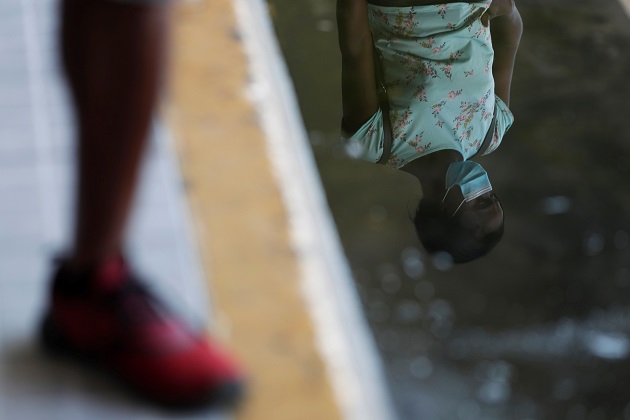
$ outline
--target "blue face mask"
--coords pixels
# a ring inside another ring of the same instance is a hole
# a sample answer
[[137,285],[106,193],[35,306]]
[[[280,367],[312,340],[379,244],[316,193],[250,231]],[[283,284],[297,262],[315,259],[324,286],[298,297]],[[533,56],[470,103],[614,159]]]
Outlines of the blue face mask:
[[471,201],[488,192],[493,191],[487,174],[483,167],[479,164],[471,161],[461,161],[450,164],[446,174],[446,187],[447,191],[441,203],[443,203],[450,189],[457,185],[461,188],[464,199],[453,215],[454,216],[464,203]]

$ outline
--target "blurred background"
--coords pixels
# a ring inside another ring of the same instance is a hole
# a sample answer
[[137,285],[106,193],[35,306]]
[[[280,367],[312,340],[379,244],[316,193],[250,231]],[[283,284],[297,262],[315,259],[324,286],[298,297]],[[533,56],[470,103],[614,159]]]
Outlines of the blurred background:
[[486,259],[453,268],[446,262],[425,259],[409,219],[419,197],[417,181],[408,176],[380,166],[345,160],[338,140],[341,114],[340,59],[337,44],[334,0],[269,0],[274,23],[298,95],[300,106],[330,205],[362,299],[363,307],[382,355],[396,409],[401,419],[508,419],[595,420],[630,419],[630,187],[630,135],[628,129],[630,82],[630,20],[620,0],[517,0],[524,23],[524,33],[516,63],[511,105],[516,121],[499,150],[482,161],[505,208],[506,230],[503,241]]

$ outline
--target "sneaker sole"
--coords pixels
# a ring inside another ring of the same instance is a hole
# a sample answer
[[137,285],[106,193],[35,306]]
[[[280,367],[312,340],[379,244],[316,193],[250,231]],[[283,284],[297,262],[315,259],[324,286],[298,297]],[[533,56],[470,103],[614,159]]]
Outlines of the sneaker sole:
[[98,357],[91,357],[79,351],[67,341],[54,325],[50,317],[45,317],[41,324],[40,331],[40,344],[49,355],[74,362],[78,362],[86,368],[114,380],[126,388],[138,397],[153,404],[157,404],[164,408],[181,411],[205,408],[229,409],[233,410],[238,408],[245,396],[245,386],[244,381],[236,380],[231,382],[227,382],[208,392],[206,396],[191,400],[168,400],[168,397],[151,395],[131,385],[120,376],[110,371],[103,363],[99,363]]

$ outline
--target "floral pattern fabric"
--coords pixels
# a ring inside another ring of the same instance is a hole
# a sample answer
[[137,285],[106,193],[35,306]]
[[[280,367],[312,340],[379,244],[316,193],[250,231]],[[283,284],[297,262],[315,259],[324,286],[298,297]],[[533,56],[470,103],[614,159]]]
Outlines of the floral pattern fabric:
[[[473,156],[480,148],[491,124],[493,116],[497,112],[497,123],[491,144],[486,153],[490,153],[498,147],[503,136],[514,120],[507,106],[494,94],[494,80],[492,75],[493,51],[490,30],[482,25],[480,18],[492,1],[474,3],[454,3],[426,6],[400,7],[385,7],[368,4],[370,24],[376,46],[382,55],[385,82],[390,106],[390,118],[393,134],[392,152],[388,163],[398,169],[415,159],[440,150],[458,150],[465,160]],[[351,156],[376,162],[382,153],[383,134],[382,115],[379,110],[357,133],[346,140]]]

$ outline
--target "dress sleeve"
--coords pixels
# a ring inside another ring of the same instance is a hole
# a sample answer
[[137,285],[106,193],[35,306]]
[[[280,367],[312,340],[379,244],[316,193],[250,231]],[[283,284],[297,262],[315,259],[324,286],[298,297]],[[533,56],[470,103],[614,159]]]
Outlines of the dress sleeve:
[[383,152],[384,131],[383,126],[383,118],[382,111],[379,109],[362,127],[353,134],[348,134],[342,128],[341,139],[342,143],[348,156],[353,159],[359,159],[368,161],[374,163],[378,162]]
[[496,117],[496,124],[493,138],[487,150],[483,155],[487,155],[491,153],[499,147],[505,134],[513,124],[514,120],[514,116],[505,103],[497,96],[495,96],[496,100],[496,105],[495,109]]

